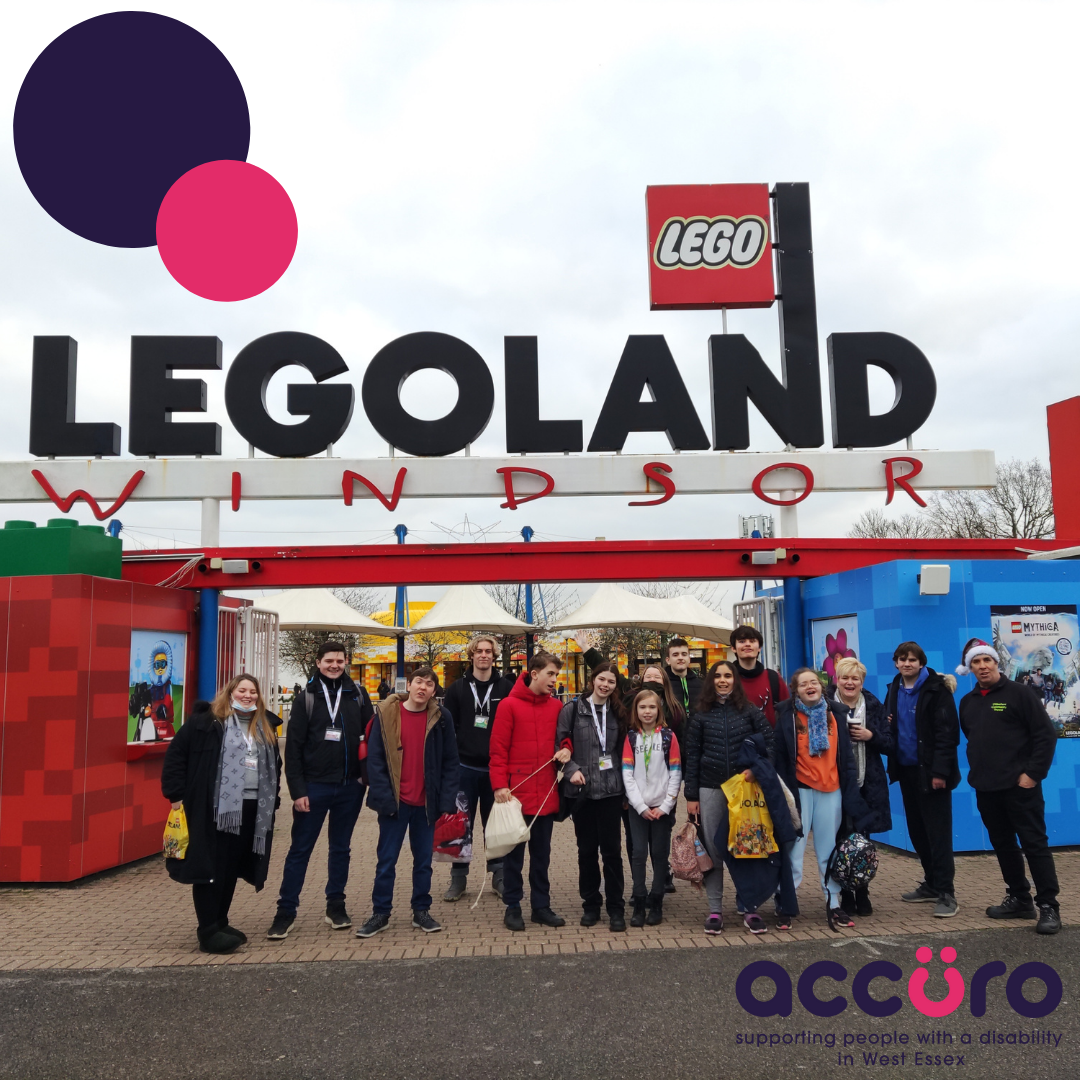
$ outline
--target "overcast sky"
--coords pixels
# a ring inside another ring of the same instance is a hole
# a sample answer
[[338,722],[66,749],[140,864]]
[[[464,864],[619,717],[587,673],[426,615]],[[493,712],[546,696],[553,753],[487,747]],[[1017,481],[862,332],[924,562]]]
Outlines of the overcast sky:
[[[719,330],[719,312],[649,312],[643,195],[649,183],[810,182],[821,346],[830,332],[888,330],[915,341],[935,367],[939,388],[936,411],[915,437],[916,447],[990,448],[1001,458],[1046,456],[1045,406],[1080,392],[1076,366],[1080,235],[1071,206],[1076,172],[1075,3],[662,3],[197,3],[152,5],[209,36],[233,63],[247,94],[253,127],[248,160],[270,171],[290,193],[300,221],[297,254],[285,277],[261,297],[230,305],[201,300],[172,281],[155,251],[99,247],[64,230],[39,207],[21,179],[9,133],[0,144],[0,356],[5,378],[0,457],[27,458],[31,342],[34,334],[69,334],[79,341],[78,419],[118,421],[125,429],[131,334],[216,334],[224,343],[225,367],[246,342],[275,330],[300,330],[326,338],[345,357],[357,389],[370,356],[401,333],[436,329],[465,339],[489,362],[496,385],[496,412],[473,454],[503,454],[502,336],[538,335],[545,417],[583,419],[587,441],[628,333],[664,333],[708,429],[707,337]],[[657,509],[626,510],[625,499],[545,500],[510,513],[491,501],[403,501],[393,514],[369,503],[250,503],[222,514],[222,542],[347,543],[385,538],[400,520],[416,540],[432,540],[467,516],[503,540],[530,524],[541,538],[734,536],[739,515],[764,509],[748,497],[679,497]],[[71,25],[111,8],[55,1],[46,5],[7,5],[0,35],[0,91],[10,118],[23,75],[46,44]],[[198,543],[198,505],[129,503],[120,514],[134,544]],[[802,535],[844,535],[855,516],[884,496],[814,495],[799,507]],[[405,385],[405,406],[430,419],[446,413],[453,393],[450,378],[428,371]],[[779,362],[776,310],[731,313],[730,330],[746,333],[771,364]],[[386,454],[359,406],[336,452],[346,457]],[[223,409],[224,372],[208,375],[210,416],[222,424],[225,456],[246,452]],[[44,521],[57,511],[40,505],[4,507],[5,516]],[[666,451],[664,435],[631,435],[626,451]],[[271,386],[275,412],[284,420],[284,384],[304,378],[289,368]],[[757,419],[752,449],[779,449],[779,439]],[[875,408],[887,408],[886,387],[877,384]]]

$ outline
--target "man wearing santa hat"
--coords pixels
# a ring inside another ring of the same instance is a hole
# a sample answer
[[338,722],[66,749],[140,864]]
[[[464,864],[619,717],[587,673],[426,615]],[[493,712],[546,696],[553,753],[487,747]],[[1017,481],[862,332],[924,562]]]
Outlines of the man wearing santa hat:
[[[969,784],[976,791],[977,805],[1007,886],[1007,894],[1002,903],[985,909],[990,918],[1037,918],[1036,932],[1055,935],[1061,927],[1057,898],[1058,884],[1054,860],[1048,843],[1041,783],[1052,763],[1058,737],[1040,698],[1028,687],[1008,679],[1000,670],[998,650],[978,638],[967,641],[957,675],[974,674],[978,684],[960,702],[959,721],[968,741]],[[1024,867],[1025,855],[1035,889],[1034,903]]]

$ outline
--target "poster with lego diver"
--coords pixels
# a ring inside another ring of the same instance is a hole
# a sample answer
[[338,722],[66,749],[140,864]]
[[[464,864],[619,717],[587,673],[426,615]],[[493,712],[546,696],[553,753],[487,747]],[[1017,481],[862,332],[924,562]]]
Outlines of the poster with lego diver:
[[1041,698],[1060,737],[1080,738],[1080,654],[1078,650],[1078,621],[1076,604],[991,606],[992,641],[999,654],[1000,669],[1008,678],[1028,686]]
[[172,738],[184,718],[184,675],[186,668],[187,633],[133,630],[131,640],[128,722],[128,741],[132,743],[162,742]]

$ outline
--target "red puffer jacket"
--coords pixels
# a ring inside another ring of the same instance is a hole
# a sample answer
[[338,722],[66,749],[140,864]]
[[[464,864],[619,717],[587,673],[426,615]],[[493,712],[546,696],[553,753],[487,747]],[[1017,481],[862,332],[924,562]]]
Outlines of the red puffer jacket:
[[[523,674],[515,683],[509,695],[499,703],[490,738],[490,779],[493,790],[518,787],[514,794],[522,804],[522,811],[528,817],[538,814],[555,814],[559,808],[558,790],[554,786],[558,768],[554,762],[556,726],[561,706],[559,701],[549,695],[535,695],[525,683]],[[525,779],[538,768],[536,775]]]

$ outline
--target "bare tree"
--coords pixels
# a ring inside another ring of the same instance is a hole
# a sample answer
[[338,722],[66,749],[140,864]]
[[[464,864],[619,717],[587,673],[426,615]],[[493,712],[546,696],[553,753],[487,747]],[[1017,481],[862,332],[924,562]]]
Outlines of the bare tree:
[[[560,583],[534,586],[533,607],[533,621],[541,628],[534,637],[535,648],[558,652],[563,640],[547,628],[576,608],[579,602],[576,590]],[[485,586],[485,591],[508,613],[525,620],[523,587],[516,584],[492,584]],[[502,669],[509,670],[513,653],[525,649],[525,634],[511,635],[502,635]]]
[[861,515],[849,532],[849,536],[864,538],[910,537],[915,538],[968,538],[973,539],[1018,538],[1034,539],[1052,537],[1054,530],[1053,503],[1049,469],[1038,459],[1023,461],[1013,459],[997,465],[997,481],[994,488],[986,490],[957,490],[931,493],[925,510],[890,519],[879,509],[870,510]]
[[415,634],[407,638],[407,649],[411,658],[419,660],[427,666],[432,667],[446,658],[450,653],[460,651],[470,638],[467,633],[448,631],[432,631],[425,633]]

